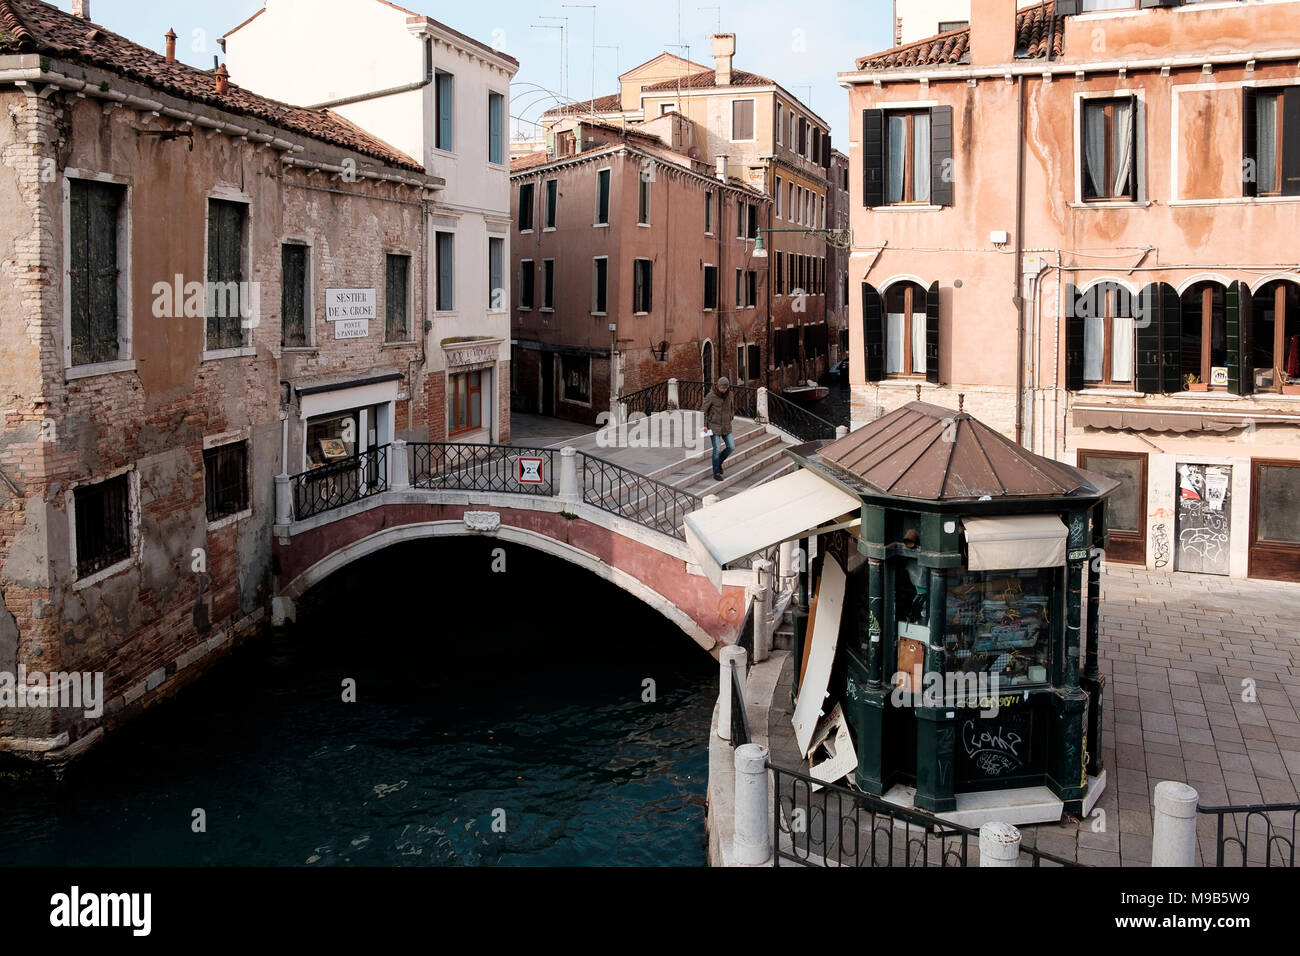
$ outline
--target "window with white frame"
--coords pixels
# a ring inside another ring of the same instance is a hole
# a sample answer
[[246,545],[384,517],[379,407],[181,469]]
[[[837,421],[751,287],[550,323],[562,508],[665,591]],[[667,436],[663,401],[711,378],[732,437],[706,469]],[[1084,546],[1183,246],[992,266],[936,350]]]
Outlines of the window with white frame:
[[1082,196],[1085,201],[1134,201],[1138,198],[1137,188],[1139,156],[1138,151],[1138,101],[1135,96],[1126,95],[1112,98],[1086,99],[1082,101],[1080,165],[1082,174]]
[[69,256],[70,366],[91,365],[127,359],[129,315],[126,308],[125,264],[128,260],[125,241],[126,187],[114,183],[70,178],[68,182],[69,196]]
[[750,98],[732,100],[732,110],[731,141],[752,141],[755,137],[754,115],[755,111],[755,99]]

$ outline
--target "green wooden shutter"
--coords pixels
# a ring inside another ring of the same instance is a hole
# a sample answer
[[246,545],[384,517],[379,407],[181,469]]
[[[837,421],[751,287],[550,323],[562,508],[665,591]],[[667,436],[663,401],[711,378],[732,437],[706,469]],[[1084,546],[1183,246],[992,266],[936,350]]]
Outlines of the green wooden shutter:
[[1253,327],[1252,296],[1245,282],[1237,282],[1229,285],[1226,295],[1226,319],[1228,382],[1229,393],[1248,396],[1254,392]]
[[70,180],[70,231],[68,236],[70,265],[69,282],[71,325],[71,362],[73,366],[87,364],[92,361],[91,339],[89,225],[89,205],[88,184],[80,180]]
[[243,240],[245,208],[242,204],[219,200],[210,200],[209,210],[207,315],[208,349],[225,349],[242,347],[244,343],[242,316],[244,305],[241,300],[243,276]]
[[385,308],[385,339],[389,342],[407,341],[409,337],[408,308],[408,288],[409,258],[402,255],[387,255],[386,261]]
[[863,110],[863,145],[864,205],[868,207],[878,207],[884,205],[884,110]]
[[454,80],[452,74],[444,73],[438,73],[436,79],[437,119],[437,148],[449,151],[453,149]]
[[939,384],[940,324],[940,301],[939,284],[936,280],[927,290],[926,301],[926,367],[925,371],[927,383]]
[[1135,390],[1149,394],[1161,392],[1162,325],[1160,285],[1152,282],[1140,291],[1135,301],[1134,323],[1136,339],[1135,348]]
[[881,381],[884,377],[884,324],[883,299],[877,290],[865,281],[862,285],[863,315],[863,336],[865,355],[865,376],[867,381]]
[[1066,322],[1066,390],[1078,391],[1084,389],[1085,347],[1085,318],[1078,304],[1079,294],[1075,286],[1071,284],[1065,288]]
[[1080,0],[1055,0],[1055,15],[1059,17],[1079,14],[1080,10]]
[[110,183],[70,180],[70,232],[68,237],[70,268],[71,360],[74,366],[114,361],[121,357],[119,327],[118,286],[120,275],[118,264],[118,228],[123,192],[121,187]]
[[1181,300],[1176,289],[1168,283],[1160,283],[1159,288],[1160,303],[1161,391],[1166,394],[1178,393],[1183,389],[1182,382]]
[[282,345],[286,347],[303,347],[307,345],[306,326],[305,278],[306,270],[306,246],[286,244],[282,246]]
[[501,94],[489,93],[489,161],[498,164],[503,163],[502,149],[503,133],[503,98]]
[[953,205],[953,177],[951,168],[953,153],[953,113],[951,105],[931,108],[931,201],[933,205],[948,206]]

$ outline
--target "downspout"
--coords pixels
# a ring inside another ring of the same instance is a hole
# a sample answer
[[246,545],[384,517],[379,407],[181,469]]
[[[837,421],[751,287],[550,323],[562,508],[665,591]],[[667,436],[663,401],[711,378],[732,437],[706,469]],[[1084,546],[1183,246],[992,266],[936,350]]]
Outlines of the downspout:
[[429,86],[434,81],[434,74],[432,37],[425,37],[425,75],[423,80],[379,91],[353,95],[307,106],[306,109],[317,110],[341,106],[420,90]]
[[1017,128],[1016,212],[1013,301],[1016,307],[1018,318],[1017,334],[1016,443],[1024,446],[1024,429],[1025,329],[1025,302],[1022,292],[1022,271],[1024,214],[1025,110],[1024,87],[1024,76],[1020,75],[1017,84]]

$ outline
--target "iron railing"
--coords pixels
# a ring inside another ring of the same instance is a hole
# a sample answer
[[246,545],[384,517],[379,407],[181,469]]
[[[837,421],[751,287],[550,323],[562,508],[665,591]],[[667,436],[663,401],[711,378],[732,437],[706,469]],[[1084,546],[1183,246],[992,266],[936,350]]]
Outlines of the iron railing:
[[367,450],[357,455],[307,471],[290,479],[293,498],[295,519],[301,520],[336,509],[387,490],[389,483],[388,445],[381,445]]
[[668,395],[668,382],[664,381],[621,397],[619,401],[627,406],[628,415],[639,413],[649,416],[669,410]]
[[701,498],[598,457],[578,452],[583,501],[589,504],[680,540],[684,540],[683,522],[686,515],[703,507]]
[[836,425],[823,419],[804,408],[778,395],[768,394],[768,413],[769,421],[773,426],[794,436],[804,442],[833,439],[836,437]]
[[409,443],[411,487],[423,489],[511,493],[550,496],[555,494],[555,449],[464,443]]
[[741,672],[739,662],[733,660],[730,667],[731,675],[730,741],[733,748],[747,744],[751,741],[743,692],[744,676]]
[[[827,784],[799,771],[769,765],[774,777],[773,830],[773,865],[791,864],[807,866],[892,867],[963,867],[976,865],[969,850],[979,842],[979,830],[951,823],[924,811],[890,804],[878,797],[836,784]],[[1079,864],[1048,853],[1021,846],[1021,865],[1074,867]]]
[[[767,399],[768,422],[803,442],[836,438],[836,426],[781,396],[769,391]],[[670,410],[667,381],[619,397],[619,401],[627,407],[628,414],[640,413],[649,416]],[[738,417],[756,419],[758,414],[757,387],[737,385],[731,387],[734,411]],[[691,410],[699,410],[712,383],[677,381],[678,407]]]
[[[1296,859],[1296,828],[1300,813],[1300,803],[1198,807],[1198,813],[1217,817],[1215,866],[1220,868],[1231,865],[1245,867],[1253,866],[1295,868]],[[1225,863],[1226,847],[1234,847],[1234,857],[1239,858],[1240,863]],[[1289,813],[1289,835],[1285,827]],[[1237,817],[1245,817],[1239,826]]]

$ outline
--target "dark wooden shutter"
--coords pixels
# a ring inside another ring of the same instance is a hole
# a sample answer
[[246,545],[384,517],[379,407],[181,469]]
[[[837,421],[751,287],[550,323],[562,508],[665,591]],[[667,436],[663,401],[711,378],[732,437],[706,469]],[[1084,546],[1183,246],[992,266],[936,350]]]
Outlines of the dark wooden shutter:
[[1161,391],[1166,394],[1174,394],[1182,391],[1182,370],[1181,366],[1182,352],[1181,331],[1182,333],[1181,302],[1177,289],[1167,283],[1160,283],[1159,288],[1159,301],[1161,353]]
[[1245,282],[1237,282],[1229,285],[1226,294],[1226,325],[1229,392],[1238,395],[1249,395],[1254,393],[1253,333],[1252,296]]
[[1080,0],[1056,0],[1055,5],[1055,12],[1056,16],[1061,17],[1078,14],[1080,11]]
[[863,189],[864,205],[872,208],[884,205],[884,110],[863,110]]
[[386,317],[385,327],[386,341],[392,342],[407,341],[409,336],[407,299],[408,293],[408,257],[400,255],[387,255],[386,261],[385,305]]
[[1280,101],[1282,120],[1283,149],[1282,170],[1282,195],[1287,196],[1300,196],[1300,86],[1289,86],[1285,91]]
[[1139,138],[1139,130],[1138,119],[1141,105],[1137,96],[1133,95],[1129,97],[1130,103],[1129,115],[1130,131],[1130,141],[1133,145],[1133,154],[1129,194],[1130,198],[1134,201],[1140,201],[1143,197],[1143,168],[1144,154],[1143,143]]
[[306,246],[286,244],[282,246],[282,345],[286,347],[303,347],[307,345],[305,287],[306,263]]
[[610,180],[612,173],[608,170],[602,170],[598,175],[598,223],[604,224],[609,222],[610,192]]
[[1075,286],[1071,284],[1065,288],[1066,322],[1066,389],[1073,391],[1082,390],[1085,386],[1084,380],[1085,358],[1085,319],[1079,304],[1080,296]]
[[243,228],[245,207],[241,204],[220,200],[210,200],[208,250],[208,295],[207,337],[209,349],[227,349],[243,347],[242,308],[239,283],[243,281],[242,262]]
[[113,361],[120,357],[118,295],[118,223],[123,190],[115,184],[72,179],[70,186],[70,209],[71,349],[73,366]]
[[830,169],[832,152],[832,140],[830,135],[826,134],[822,140],[822,167],[826,169]]
[[867,381],[881,381],[884,377],[884,326],[883,299],[877,290],[865,281],[862,285],[863,313],[863,337],[865,352],[865,376]]
[[1162,389],[1161,364],[1161,301],[1159,284],[1151,283],[1141,290],[1134,302],[1135,352],[1135,391],[1151,394],[1160,393]]
[[74,366],[88,364],[94,360],[91,346],[90,265],[90,198],[87,182],[79,180],[70,180],[70,233],[68,238],[70,267],[71,361]]
[[940,301],[939,284],[936,280],[927,290],[926,301],[926,381],[932,384],[939,384],[940,324]]
[[1257,97],[1255,88],[1243,87],[1242,114],[1243,196],[1250,197],[1258,196],[1258,166],[1256,153],[1258,136],[1257,125]]
[[948,206],[953,205],[953,188],[951,166],[953,151],[953,128],[952,109],[949,105],[931,108],[931,201],[933,205]]

